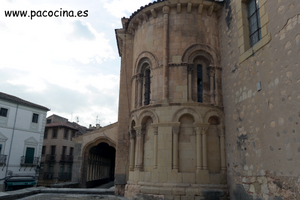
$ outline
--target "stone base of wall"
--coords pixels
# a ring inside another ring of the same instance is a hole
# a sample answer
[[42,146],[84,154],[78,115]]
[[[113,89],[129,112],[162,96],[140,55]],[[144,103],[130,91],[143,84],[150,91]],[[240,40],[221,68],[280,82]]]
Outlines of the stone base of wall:
[[125,194],[125,185],[121,185],[115,184],[115,195],[118,196],[124,196]]
[[155,186],[155,183],[147,186],[135,184],[127,184],[125,188],[125,197],[129,199],[136,200],[212,200],[216,199],[221,200],[229,200],[229,194],[226,185],[214,185],[182,184],[176,184],[172,187],[170,187],[170,183],[168,183],[168,187],[160,186]]

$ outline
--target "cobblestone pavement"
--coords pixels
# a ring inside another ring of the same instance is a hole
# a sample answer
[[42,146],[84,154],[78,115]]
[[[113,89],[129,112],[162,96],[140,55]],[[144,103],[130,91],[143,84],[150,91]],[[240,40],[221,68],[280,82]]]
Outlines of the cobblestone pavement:
[[126,199],[122,197],[118,197],[111,195],[91,195],[85,194],[87,195],[75,194],[37,194],[35,195],[23,198],[17,199],[20,200],[126,200]]

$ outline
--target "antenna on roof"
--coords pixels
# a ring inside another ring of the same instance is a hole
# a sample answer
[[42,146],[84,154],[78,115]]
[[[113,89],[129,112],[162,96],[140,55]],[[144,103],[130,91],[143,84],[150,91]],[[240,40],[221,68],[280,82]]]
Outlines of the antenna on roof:
[[78,124],[79,122],[79,117],[77,115],[76,120]]
[[97,114],[96,120],[96,124],[100,124],[100,120],[101,121],[98,117],[98,116]]

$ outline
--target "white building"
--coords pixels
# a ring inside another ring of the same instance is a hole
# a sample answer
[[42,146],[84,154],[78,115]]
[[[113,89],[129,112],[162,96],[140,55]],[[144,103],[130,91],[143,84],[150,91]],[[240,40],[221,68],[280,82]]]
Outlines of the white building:
[[0,169],[0,190],[12,190],[37,185],[38,176],[38,171],[41,154],[43,143],[43,138],[46,121],[46,114],[49,109],[45,107],[26,101],[17,97],[0,92]]

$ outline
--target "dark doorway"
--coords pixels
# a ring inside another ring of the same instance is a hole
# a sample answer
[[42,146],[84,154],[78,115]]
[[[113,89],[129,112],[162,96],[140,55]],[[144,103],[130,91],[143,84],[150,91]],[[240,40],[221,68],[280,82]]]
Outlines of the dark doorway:
[[110,146],[106,143],[99,143],[98,145],[93,147],[89,150],[87,167],[86,176],[87,178],[86,183],[86,187],[90,188],[91,187],[96,187],[102,184],[104,184],[114,180],[115,160],[116,151],[115,148]]

